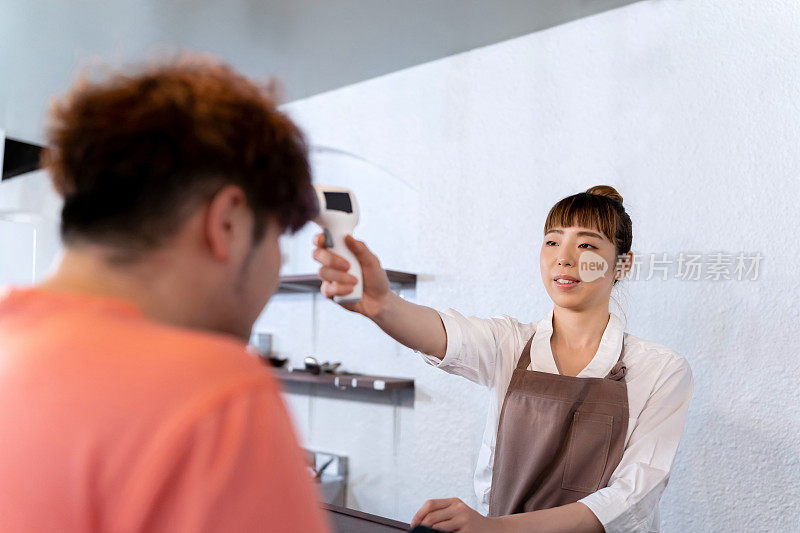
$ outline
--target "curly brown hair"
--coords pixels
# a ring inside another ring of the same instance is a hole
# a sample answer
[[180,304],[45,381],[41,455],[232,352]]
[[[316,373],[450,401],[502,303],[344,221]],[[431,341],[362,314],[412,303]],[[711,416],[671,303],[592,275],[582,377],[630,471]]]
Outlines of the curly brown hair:
[[66,245],[79,240],[112,245],[142,251],[159,245],[179,228],[193,210],[227,184],[240,186],[256,216],[253,240],[261,240],[269,216],[275,216],[284,231],[295,232],[316,215],[306,143],[299,128],[276,107],[274,84],[262,86],[241,75],[226,64],[207,56],[185,55],[169,62],[151,65],[134,74],[119,72],[94,81],[84,75],[60,101],[55,101],[50,112],[41,164],[50,171],[55,187],[64,198],[61,220],[61,236]]

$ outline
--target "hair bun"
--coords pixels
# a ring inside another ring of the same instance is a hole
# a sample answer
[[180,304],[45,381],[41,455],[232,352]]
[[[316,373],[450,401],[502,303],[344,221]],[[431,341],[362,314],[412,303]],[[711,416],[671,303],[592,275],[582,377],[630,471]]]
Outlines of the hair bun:
[[621,204],[623,203],[623,198],[619,192],[613,187],[608,185],[599,185],[597,186],[593,186],[586,190],[586,193],[609,197],[610,198],[616,200]]

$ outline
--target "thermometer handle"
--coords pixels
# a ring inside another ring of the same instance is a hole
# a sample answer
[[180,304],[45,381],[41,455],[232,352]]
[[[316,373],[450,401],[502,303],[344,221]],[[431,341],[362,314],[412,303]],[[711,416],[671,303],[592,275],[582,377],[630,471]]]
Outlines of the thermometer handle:
[[343,296],[335,296],[334,301],[338,303],[355,303],[361,300],[363,289],[363,282],[361,266],[358,260],[346,245],[344,233],[334,233],[326,230],[326,245],[332,241],[332,252],[341,256],[349,262],[350,266],[348,273],[357,278],[357,282],[352,292]]

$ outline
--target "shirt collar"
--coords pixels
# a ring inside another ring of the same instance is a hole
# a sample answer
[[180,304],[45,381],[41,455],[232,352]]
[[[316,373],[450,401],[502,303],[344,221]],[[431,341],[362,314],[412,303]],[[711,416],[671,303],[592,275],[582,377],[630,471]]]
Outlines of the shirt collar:
[[[610,317],[602,336],[598,349],[592,360],[576,377],[605,377],[611,370],[619,359],[623,345],[624,327],[620,318],[610,311]],[[559,373],[552,353],[550,341],[553,331],[552,321],[553,317],[553,309],[551,309],[546,317],[537,323],[531,347],[531,363],[528,369],[557,374]]]

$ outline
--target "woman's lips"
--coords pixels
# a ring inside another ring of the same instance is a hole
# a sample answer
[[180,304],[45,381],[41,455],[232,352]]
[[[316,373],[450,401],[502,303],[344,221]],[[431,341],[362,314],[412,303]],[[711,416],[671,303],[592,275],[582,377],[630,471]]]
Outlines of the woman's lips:
[[582,282],[578,281],[566,284],[559,283],[558,281],[554,280],[552,281],[553,285],[559,290],[564,291],[568,291],[573,290]]

